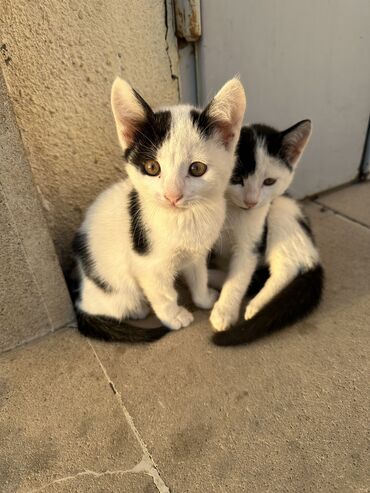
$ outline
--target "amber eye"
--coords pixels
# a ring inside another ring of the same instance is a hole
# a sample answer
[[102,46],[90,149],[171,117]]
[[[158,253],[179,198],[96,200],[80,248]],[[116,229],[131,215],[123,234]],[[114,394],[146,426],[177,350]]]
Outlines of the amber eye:
[[277,180],[272,178],[268,178],[264,180],[263,185],[267,186],[271,186],[276,183]]
[[146,174],[150,175],[151,176],[158,176],[161,170],[159,163],[156,161],[149,161],[145,163],[144,167]]
[[190,165],[189,170],[189,174],[195,177],[200,177],[200,176],[204,175],[207,170],[207,166],[204,163],[200,162],[194,162]]

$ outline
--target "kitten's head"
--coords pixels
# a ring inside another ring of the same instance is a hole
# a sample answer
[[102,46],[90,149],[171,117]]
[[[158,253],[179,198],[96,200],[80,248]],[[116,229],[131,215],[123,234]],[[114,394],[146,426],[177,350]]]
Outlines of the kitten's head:
[[127,164],[127,172],[136,189],[146,197],[165,207],[180,211],[205,200],[223,195],[230,177],[234,163],[234,156],[246,105],[244,90],[240,81],[235,78],[226,83],[203,111],[186,105],[180,105],[153,111],[140,95],[126,82],[118,77],[113,84],[111,97],[112,107],[120,143],[125,152],[125,157]]
[[258,124],[242,128],[237,148],[237,158],[228,189],[228,195],[234,204],[247,209],[262,206],[269,202],[275,197],[284,193],[292,181],[297,165],[310,138],[312,126],[310,120],[304,120],[281,132],[267,126]]

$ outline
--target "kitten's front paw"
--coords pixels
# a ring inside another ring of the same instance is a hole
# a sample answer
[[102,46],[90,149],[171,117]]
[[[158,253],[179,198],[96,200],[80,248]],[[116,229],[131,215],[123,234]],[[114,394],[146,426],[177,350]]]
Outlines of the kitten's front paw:
[[255,316],[256,314],[260,309],[260,307],[256,304],[253,303],[253,301],[249,303],[246,308],[244,318],[246,320],[248,320]]
[[222,331],[226,330],[235,323],[239,315],[233,310],[228,307],[223,306],[218,303],[216,303],[211,313],[210,320],[213,327],[216,331]]
[[165,317],[161,317],[161,320],[164,325],[172,330],[177,330],[188,326],[194,319],[193,315],[189,311],[182,307],[177,307],[173,314],[169,314]]
[[219,295],[218,291],[215,290],[215,289],[209,288],[208,289],[207,295],[202,298],[196,298],[193,300],[195,305],[200,308],[206,310],[211,309],[214,305]]

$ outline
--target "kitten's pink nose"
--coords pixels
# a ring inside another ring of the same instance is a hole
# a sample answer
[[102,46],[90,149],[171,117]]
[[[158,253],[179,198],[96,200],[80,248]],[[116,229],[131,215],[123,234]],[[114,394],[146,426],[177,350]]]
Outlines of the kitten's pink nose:
[[173,193],[175,194],[169,193],[168,193],[164,195],[167,200],[168,201],[173,205],[175,206],[183,197],[183,195],[178,193]]
[[256,201],[244,201],[245,204],[247,208],[252,208],[256,206],[258,202]]

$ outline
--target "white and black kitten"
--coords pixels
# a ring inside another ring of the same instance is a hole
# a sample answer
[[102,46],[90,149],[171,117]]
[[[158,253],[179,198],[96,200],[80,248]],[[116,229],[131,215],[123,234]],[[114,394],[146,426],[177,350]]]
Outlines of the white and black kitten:
[[[120,144],[125,152],[125,166],[128,178],[112,186],[100,195],[90,207],[75,239],[74,248],[79,270],[78,296],[76,306],[79,330],[85,335],[109,340],[128,341],[145,341],[157,339],[170,329],[174,330],[189,325],[194,316],[177,302],[178,296],[174,286],[175,278],[181,274],[185,277],[195,305],[206,310],[213,306],[218,293],[208,287],[206,260],[209,251],[219,235],[225,216],[226,206],[224,194],[233,169],[234,157],[246,105],[243,87],[238,79],[229,80],[203,111],[187,105],[180,105],[154,111],[128,83],[118,78],[113,84],[111,101]],[[146,317],[151,307],[164,326],[153,329],[134,327],[126,323],[124,319],[141,319]]]
[[[212,340],[218,345],[235,345],[245,343],[288,325],[304,317],[318,305],[321,296],[323,281],[323,272],[309,225],[296,201],[283,195],[292,181],[297,165],[311,134],[311,121],[304,120],[282,132],[265,125],[255,125],[243,127],[237,149],[237,160],[227,192],[228,202],[227,220],[215,249],[218,256],[229,260],[227,276],[222,286],[221,294],[212,311],[210,321],[217,332]],[[244,316],[245,321],[233,327],[239,316],[240,306],[257,267],[262,264],[268,267],[267,275],[265,270],[263,287],[247,305]],[[219,273],[211,271],[210,275],[216,285]]]

